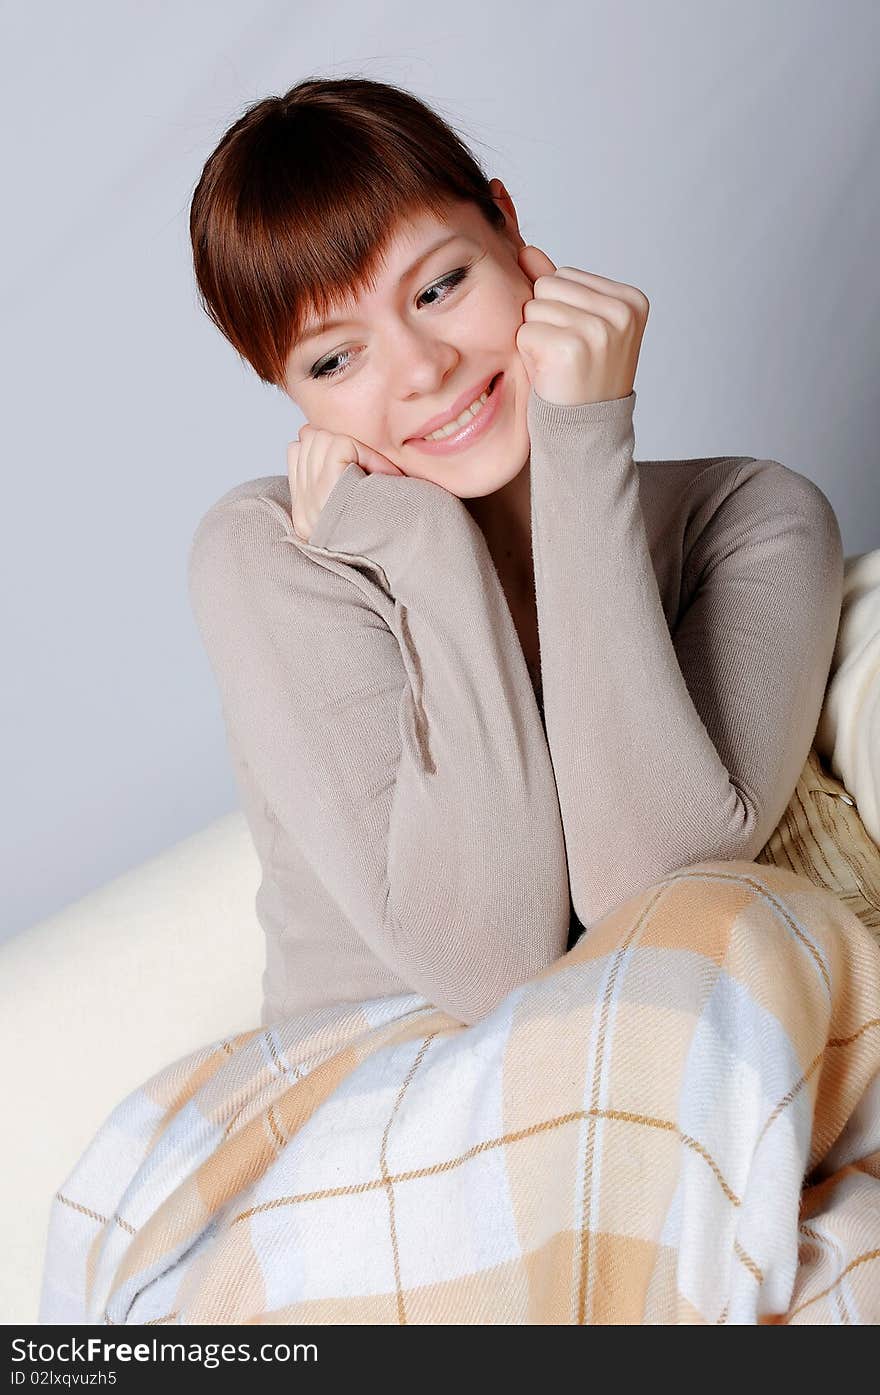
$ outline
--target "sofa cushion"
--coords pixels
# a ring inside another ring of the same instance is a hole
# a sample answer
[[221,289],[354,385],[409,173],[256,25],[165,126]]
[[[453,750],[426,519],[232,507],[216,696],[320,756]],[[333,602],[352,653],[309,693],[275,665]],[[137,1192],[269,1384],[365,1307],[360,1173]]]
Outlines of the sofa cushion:
[[865,828],[853,797],[839,780],[830,773],[814,746],[811,750],[793,795],[776,829],[755,861],[790,869],[834,893],[856,913],[880,945],[880,849]]

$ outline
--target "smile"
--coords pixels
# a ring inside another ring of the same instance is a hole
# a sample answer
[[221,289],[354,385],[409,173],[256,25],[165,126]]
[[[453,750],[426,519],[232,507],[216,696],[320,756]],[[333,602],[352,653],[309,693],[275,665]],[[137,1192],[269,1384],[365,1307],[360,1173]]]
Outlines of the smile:
[[445,454],[468,447],[472,442],[486,433],[498,417],[503,395],[504,374],[500,372],[492,381],[486,391],[482,394],[453,422],[426,437],[411,438],[408,444],[428,454]]

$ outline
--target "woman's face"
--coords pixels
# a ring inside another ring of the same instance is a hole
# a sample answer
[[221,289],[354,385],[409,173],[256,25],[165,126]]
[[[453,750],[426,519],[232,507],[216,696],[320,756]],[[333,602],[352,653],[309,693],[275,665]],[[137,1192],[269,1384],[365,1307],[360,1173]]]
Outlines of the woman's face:
[[[351,436],[378,451],[407,475],[433,481],[461,498],[481,497],[500,489],[519,473],[530,455],[526,418],[529,380],[514,341],[526,302],[533,296],[532,283],[518,265],[518,250],[523,244],[512,202],[498,179],[490,183],[506,217],[504,229],[492,230],[475,204],[454,202],[448,224],[429,214],[400,227],[374,291],[344,306],[345,321],[310,337],[310,323],[288,357],[285,390],[313,427]],[[432,454],[419,441],[427,422],[452,410],[464,394],[464,407],[498,374],[503,374],[489,399],[488,429],[449,454]],[[441,239],[446,244],[424,256]]]

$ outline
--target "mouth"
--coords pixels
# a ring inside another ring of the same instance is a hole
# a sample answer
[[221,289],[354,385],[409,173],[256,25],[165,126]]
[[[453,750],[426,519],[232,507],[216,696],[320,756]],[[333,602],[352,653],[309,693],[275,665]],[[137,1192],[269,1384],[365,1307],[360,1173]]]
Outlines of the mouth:
[[485,393],[491,391],[501,373],[488,380],[484,380],[469,391],[467,397],[462,396],[456,405],[458,410],[454,410],[442,423],[438,418],[434,418],[434,425],[421,434],[406,438],[405,444],[414,441],[429,439],[434,431],[447,427],[459,417],[461,417],[470,405]]
[[[499,370],[474,397],[474,402],[463,408],[458,420],[441,429],[441,435],[409,437],[404,443],[431,454],[444,453],[469,445],[471,441],[484,434],[497,418],[502,394],[501,388],[504,372]],[[470,408],[477,402],[481,403],[475,414]]]

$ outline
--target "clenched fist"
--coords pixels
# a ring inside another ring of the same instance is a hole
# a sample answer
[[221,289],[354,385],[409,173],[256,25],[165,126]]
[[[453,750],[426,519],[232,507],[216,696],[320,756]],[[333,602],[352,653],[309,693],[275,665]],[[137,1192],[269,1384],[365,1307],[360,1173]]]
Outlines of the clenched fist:
[[522,244],[518,254],[520,269],[532,280],[533,296],[523,307],[523,321],[516,335],[516,346],[536,394],[548,402],[561,405],[578,405],[625,398],[631,394],[650,307],[647,296],[639,288],[573,267],[556,267],[547,254],[534,245]]

